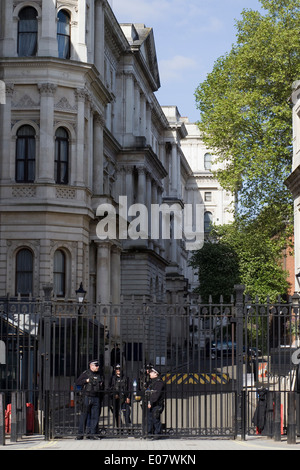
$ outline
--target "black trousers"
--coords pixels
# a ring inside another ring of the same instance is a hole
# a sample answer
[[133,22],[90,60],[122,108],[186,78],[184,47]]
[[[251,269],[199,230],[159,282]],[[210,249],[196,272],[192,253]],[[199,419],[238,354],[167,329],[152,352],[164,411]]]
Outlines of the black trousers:
[[94,435],[98,433],[98,424],[101,408],[100,399],[99,397],[95,397],[83,396],[83,405],[82,412],[80,417],[78,433],[81,437],[85,434],[85,430],[89,434]]
[[162,430],[162,425],[160,419],[162,411],[162,407],[160,406],[155,406],[152,408],[148,409],[148,434],[154,434],[156,435],[161,434]]

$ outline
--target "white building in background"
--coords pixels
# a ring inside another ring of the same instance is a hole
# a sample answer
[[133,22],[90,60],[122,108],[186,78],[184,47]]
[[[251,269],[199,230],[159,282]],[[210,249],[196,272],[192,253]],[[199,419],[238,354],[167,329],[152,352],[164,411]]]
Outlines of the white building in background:
[[190,166],[200,195],[200,199],[203,204],[204,214],[204,232],[208,234],[210,223],[215,223],[221,225],[233,222],[233,214],[235,199],[233,194],[223,189],[218,181],[214,176],[212,171],[216,170],[218,166],[214,162],[214,156],[212,152],[206,148],[201,138],[200,131],[197,124],[189,122],[188,118],[181,118],[184,123],[187,130],[187,136],[181,143],[182,150]]
[[203,215],[203,231],[208,230],[210,221],[224,223],[230,219],[226,212],[232,198],[221,189],[210,173],[210,158],[203,146],[196,126],[181,118],[176,106],[162,108],[154,95],[160,85],[153,30],[141,24],[119,24],[106,0],[30,0],[0,0],[0,82],[5,89],[5,97],[0,103],[0,296],[41,296],[43,284],[52,284],[57,299],[75,299],[75,292],[82,281],[91,302],[119,302],[122,296],[161,300],[166,297],[169,302],[185,295],[191,283],[185,240],[154,239],[123,240],[117,232],[115,240],[100,240],[96,232],[98,222],[97,208],[104,203],[115,207],[120,218],[119,198],[126,195],[129,207],[138,202],[150,208],[151,204],[200,204]]
[[[223,225],[233,222],[235,198],[233,194],[224,190],[212,172],[217,169],[219,164],[214,163],[214,156],[212,152],[206,148],[202,140],[200,131],[196,123],[191,123],[188,118],[181,117],[181,121],[184,122],[187,132],[187,136],[181,141],[181,147],[187,161],[192,171],[192,175],[187,184],[187,190],[195,195],[189,199],[196,201],[196,203],[202,205],[203,229],[205,239],[210,234],[211,224]],[[198,278],[191,268],[189,270],[188,277],[190,282],[192,291],[198,286]]]

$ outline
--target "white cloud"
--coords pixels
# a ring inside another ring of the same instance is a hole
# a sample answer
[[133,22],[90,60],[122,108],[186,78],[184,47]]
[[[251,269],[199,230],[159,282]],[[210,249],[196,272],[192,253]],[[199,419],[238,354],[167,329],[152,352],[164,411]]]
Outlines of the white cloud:
[[153,21],[163,23],[174,27],[179,24],[182,20],[186,23],[196,21],[201,25],[201,20],[206,23],[208,12],[205,5],[206,0],[109,0],[110,3],[117,17],[120,22],[135,22],[146,23],[149,27]]
[[161,60],[159,64],[161,80],[164,83],[171,81],[180,81],[186,79],[186,75],[185,75],[188,70],[193,70],[198,67],[198,63],[193,58],[177,55],[172,58],[164,60]]
[[133,22],[146,23],[149,27],[151,21],[165,18],[169,11],[172,3],[168,0],[154,0],[150,1],[142,0],[109,0],[117,17],[119,22]]

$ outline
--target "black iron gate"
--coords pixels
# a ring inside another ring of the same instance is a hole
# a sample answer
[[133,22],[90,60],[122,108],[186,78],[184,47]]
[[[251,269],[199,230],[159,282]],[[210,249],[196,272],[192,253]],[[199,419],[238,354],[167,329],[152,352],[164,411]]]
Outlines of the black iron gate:
[[[173,437],[232,437],[258,433],[272,435],[287,431],[292,408],[288,406],[289,393],[298,391],[297,373],[299,337],[299,300],[296,296],[287,303],[280,302],[276,304],[251,302],[244,298],[244,288],[237,285],[235,298],[228,304],[202,303],[199,298],[172,305],[136,301],[115,305],[97,305],[56,302],[50,299],[50,289],[45,289],[45,299],[41,302],[5,299],[0,306],[0,391],[5,393],[6,406],[11,402],[12,392],[26,392],[25,401],[35,413],[34,432],[45,432],[46,438],[76,436],[81,410],[81,392],[75,385],[76,379],[88,366],[89,361],[96,358],[100,361],[101,371],[105,379],[105,386],[101,394],[101,413],[99,419],[99,436],[147,437],[147,415],[145,393],[146,365],[151,362],[160,372],[165,385],[164,408],[161,417],[163,435]],[[130,398],[130,423],[121,407],[117,412],[113,392],[110,388],[110,379],[117,362],[121,365],[128,382]],[[252,421],[260,402],[260,389],[267,389],[268,401],[263,430]]]

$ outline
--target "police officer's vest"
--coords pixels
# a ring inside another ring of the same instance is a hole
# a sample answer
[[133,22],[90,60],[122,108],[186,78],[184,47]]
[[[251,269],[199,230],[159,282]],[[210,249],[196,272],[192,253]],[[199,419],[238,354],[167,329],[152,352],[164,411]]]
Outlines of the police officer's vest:
[[86,370],[87,377],[88,375],[89,382],[84,385],[83,390],[86,395],[93,396],[97,396],[99,393],[103,388],[103,379],[100,374],[95,373],[90,370],[88,370],[87,372]]

